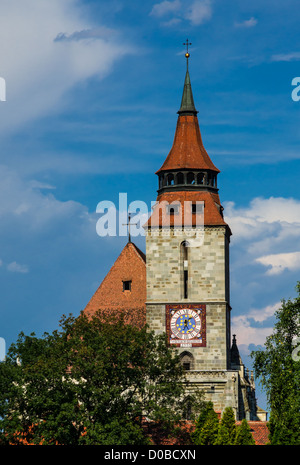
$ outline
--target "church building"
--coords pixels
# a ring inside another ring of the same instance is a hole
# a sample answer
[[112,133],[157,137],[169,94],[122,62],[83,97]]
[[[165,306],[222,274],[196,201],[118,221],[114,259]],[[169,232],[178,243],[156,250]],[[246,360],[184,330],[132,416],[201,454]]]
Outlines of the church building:
[[185,54],[187,66],[182,97],[173,144],[167,157],[156,173],[158,180],[157,201],[144,228],[146,240],[146,255],[130,239],[84,310],[89,316],[100,309],[114,309],[127,312],[129,322],[141,326],[147,323],[155,333],[166,333],[169,345],[177,349],[189,382],[189,389],[204,391],[206,400],[212,401],[216,411],[222,413],[225,407],[233,407],[237,422],[245,418],[250,421],[266,421],[266,412],[259,408],[256,403],[254,377],[245,368],[238,350],[236,336],[231,334],[231,318],[229,266],[230,228],[224,219],[218,186],[219,169],[215,166],[205,149],[203,144],[193,97],[188,65],[190,54]]

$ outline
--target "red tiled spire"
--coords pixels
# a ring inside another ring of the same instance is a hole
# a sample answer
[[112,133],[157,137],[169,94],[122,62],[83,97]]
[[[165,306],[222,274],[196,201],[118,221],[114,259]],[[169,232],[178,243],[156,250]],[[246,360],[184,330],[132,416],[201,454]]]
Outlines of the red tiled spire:
[[165,161],[160,169],[155,173],[157,174],[163,171],[192,169],[203,170],[211,170],[218,173],[220,172],[212,162],[203,145],[202,139],[199,126],[197,115],[191,115],[179,114],[173,145]]
[[186,53],[187,63],[187,67],[181,103],[174,140],[173,145],[162,167],[158,170],[156,174],[162,171],[190,169],[211,170],[218,173],[220,172],[212,162],[203,145],[197,114],[198,112],[195,107],[194,102],[188,66],[188,60],[190,55]]

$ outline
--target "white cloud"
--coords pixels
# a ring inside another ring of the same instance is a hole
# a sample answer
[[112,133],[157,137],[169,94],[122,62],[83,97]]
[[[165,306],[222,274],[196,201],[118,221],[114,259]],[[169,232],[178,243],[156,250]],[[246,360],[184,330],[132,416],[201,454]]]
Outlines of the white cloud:
[[289,53],[275,54],[271,56],[271,61],[275,62],[279,62],[281,61],[285,62],[296,61],[300,61],[300,52],[291,52]]
[[[272,197],[268,198],[254,198],[249,204],[242,208],[237,206],[232,202],[224,203],[225,220],[229,225],[233,234],[231,240],[231,287],[233,311],[232,316],[232,332],[236,334],[246,350],[250,343],[263,346],[265,338],[271,333],[273,321],[269,320],[280,305],[278,301],[282,298],[290,298],[285,294],[292,292],[295,284],[299,280],[300,258],[300,200],[293,198]],[[242,315],[235,316],[235,312],[242,312]],[[277,303],[273,304],[275,298]]]
[[18,264],[15,260],[7,265],[7,270],[11,272],[24,273],[28,273],[29,271],[28,267],[25,265]]
[[6,97],[6,102],[1,105],[0,112],[1,123],[0,130],[1,134],[7,134],[24,124],[29,122],[52,111],[59,111],[63,106],[63,95],[74,85],[92,76],[103,77],[109,72],[115,62],[133,50],[117,32],[107,34],[105,28],[95,28],[85,16],[82,6],[78,0],[54,0],[50,2],[31,0],[4,0],[1,4],[0,27],[0,51],[1,55],[0,74],[5,80],[7,88]]
[[249,206],[244,208],[236,208],[234,202],[227,202],[225,210],[226,217],[233,233],[233,241],[240,242],[247,244],[248,251],[254,254],[258,254],[268,251],[273,252],[273,248],[278,254],[278,248],[281,248],[280,252],[288,252],[282,248],[287,245],[294,251],[298,250],[300,246],[299,242],[300,232],[300,200],[291,198],[273,197],[268,198],[256,198],[251,201]]
[[190,20],[192,24],[197,25],[201,24],[210,19],[212,15],[211,1],[209,0],[197,0],[192,3],[187,9],[185,16],[186,19]]
[[257,262],[269,268],[266,273],[269,275],[279,274],[286,270],[297,271],[295,270],[300,270],[300,252],[293,252],[291,253],[285,253],[273,254],[260,257],[256,259]]
[[268,275],[274,275],[282,273],[287,270],[295,271],[300,269],[300,201],[292,198],[287,199],[270,197],[270,199],[256,198],[252,200],[249,207],[245,208],[236,208],[232,202],[226,203],[226,218],[232,230],[233,234],[232,242],[238,244],[243,250],[243,254],[246,260],[250,263],[259,263],[267,268],[265,272]]
[[176,25],[183,20],[187,20],[193,25],[199,25],[210,19],[212,15],[212,4],[211,0],[195,0],[187,5],[186,3],[179,0],[169,1],[167,0],[160,3],[155,4],[151,10],[150,15],[160,18],[167,16],[172,16],[169,20],[162,23],[165,26],[172,26]]
[[240,22],[235,22],[235,27],[240,28],[249,28],[254,27],[256,26],[258,22],[256,18],[255,17],[251,17],[250,19]]
[[[262,327],[255,325],[255,323],[263,323],[274,316],[275,312],[280,308],[281,304],[280,302],[265,307],[260,309],[252,309],[245,315],[232,316],[232,325],[231,332],[238,335],[238,346],[248,347],[249,344],[264,345],[267,336],[271,334],[273,329],[272,325],[269,325]],[[252,319],[254,322],[253,324]]]
[[157,17],[161,17],[166,15],[170,13],[178,12],[181,8],[181,0],[177,0],[171,1],[166,0],[162,2],[154,5],[150,13],[150,15],[156,16]]
[[25,231],[29,234],[47,233],[56,228],[59,223],[71,222],[76,218],[81,218],[81,221],[87,228],[91,218],[87,208],[79,203],[74,201],[60,201],[56,199],[51,191],[49,193],[49,187],[53,188],[53,186],[45,185],[36,181],[22,179],[19,174],[2,165],[0,168],[0,197],[7,200],[0,203],[0,217],[2,225],[8,222],[15,229]]

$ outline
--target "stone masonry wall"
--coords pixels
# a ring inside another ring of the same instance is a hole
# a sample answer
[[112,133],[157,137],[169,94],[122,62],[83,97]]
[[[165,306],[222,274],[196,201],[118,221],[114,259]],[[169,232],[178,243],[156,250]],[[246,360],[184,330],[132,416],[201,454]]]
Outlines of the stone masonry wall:
[[[185,303],[206,303],[206,347],[192,347],[188,349],[194,359],[194,370],[226,370],[229,365],[228,361],[230,333],[229,301],[229,281],[227,276],[228,242],[226,234],[226,227],[204,227],[201,232],[194,229],[186,230],[153,230],[146,232],[146,251],[147,261],[146,265],[147,279],[147,324],[157,333],[166,331],[165,304]],[[188,298],[184,299],[183,286],[183,263],[180,244],[186,239],[191,245],[188,250]],[[187,349],[179,349],[180,353]]]

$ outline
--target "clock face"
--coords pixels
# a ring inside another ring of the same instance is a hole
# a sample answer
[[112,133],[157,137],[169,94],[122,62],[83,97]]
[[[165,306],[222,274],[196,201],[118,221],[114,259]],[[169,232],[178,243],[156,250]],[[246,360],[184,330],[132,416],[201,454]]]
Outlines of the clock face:
[[206,347],[206,306],[203,304],[175,304],[173,305],[166,305],[166,327],[168,340],[169,344],[178,347]]
[[194,310],[190,309],[181,309],[174,313],[171,319],[171,330],[175,337],[186,340],[192,339],[197,336],[201,329],[201,321],[199,316]]

